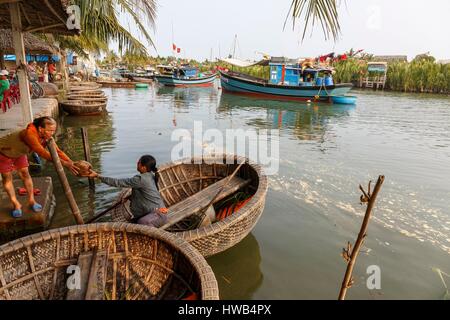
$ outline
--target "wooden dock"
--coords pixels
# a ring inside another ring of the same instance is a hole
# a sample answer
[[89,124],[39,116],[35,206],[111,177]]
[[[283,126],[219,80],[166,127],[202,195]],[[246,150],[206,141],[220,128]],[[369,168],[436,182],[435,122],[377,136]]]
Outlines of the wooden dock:
[[17,194],[17,187],[23,187],[23,182],[19,179],[14,179],[14,185],[16,189],[16,195],[22,206],[23,216],[20,218],[13,218],[11,215],[12,206],[6,193],[1,187],[0,192],[0,241],[8,241],[25,235],[30,233],[42,231],[48,227],[55,211],[56,201],[53,192],[53,185],[51,177],[33,177],[34,188],[41,191],[40,195],[35,196],[36,201],[43,206],[43,210],[38,213],[33,212],[27,203],[27,195],[22,196]]

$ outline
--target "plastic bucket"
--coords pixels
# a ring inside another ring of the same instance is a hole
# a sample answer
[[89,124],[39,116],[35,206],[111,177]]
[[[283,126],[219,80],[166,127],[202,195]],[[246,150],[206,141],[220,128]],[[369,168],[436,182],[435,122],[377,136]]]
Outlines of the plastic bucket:
[[325,77],[325,86],[330,86],[334,85],[333,78],[331,77]]
[[323,78],[322,77],[318,77],[317,79],[316,77],[316,85],[320,86],[323,85]]

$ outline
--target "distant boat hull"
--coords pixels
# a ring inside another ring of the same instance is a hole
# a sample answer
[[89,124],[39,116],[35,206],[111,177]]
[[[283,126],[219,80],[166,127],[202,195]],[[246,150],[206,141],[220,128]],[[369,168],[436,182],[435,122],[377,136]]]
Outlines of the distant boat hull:
[[277,85],[269,84],[266,80],[251,77],[246,75],[234,73],[232,74],[220,71],[221,87],[226,91],[234,93],[268,98],[273,99],[302,100],[309,100],[330,102],[332,96],[342,96],[349,92],[353,86],[351,83],[347,84],[339,84],[327,86],[299,86]]
[[214,75],[199,78],[195,78],[187,79],[176,78],[170,75],[155,75],[155,79],[160,83],[167,86],[183,87],[198,86],[209,86],[213,85],[213,83],[216,77],[216,74],[212,74]]

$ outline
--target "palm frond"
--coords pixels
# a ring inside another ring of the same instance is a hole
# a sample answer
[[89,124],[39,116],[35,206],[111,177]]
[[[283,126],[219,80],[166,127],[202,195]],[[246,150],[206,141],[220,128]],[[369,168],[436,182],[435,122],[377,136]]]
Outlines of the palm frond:
[[285,21],[284,25],[284,29],[289,17],[291,17],[293,21],[293,28],[294,30],[296,21],[302,17],[304,18],[304,26],[302,36],[302,41],[305,39],[307,29],[311,25],[312,29],[318,21],[320,23],[326,40],[332,36],[335,42],[339,38],[340,32],[340,26],[338,17],[337,4],[337,0],[292,0],[292,2]]

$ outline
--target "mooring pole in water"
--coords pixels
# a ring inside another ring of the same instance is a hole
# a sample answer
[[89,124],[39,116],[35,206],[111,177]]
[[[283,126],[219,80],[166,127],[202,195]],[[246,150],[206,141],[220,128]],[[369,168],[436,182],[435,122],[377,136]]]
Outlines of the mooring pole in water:
[[57,151],[55,142],[52,137],[48,142],[48,147],[50,151],[53,161],[56,170],[64,190],[67,199],[71,208],[73,214],[78,225],[79,224],[84,224],[84,222],[79,209],[76,202],[71,189],[65,173],[58,154]]
[[[83,146],[85,156],[85,160],[90,163],[91,163],[91,156],[87,130],[86,128],[82,127],[81,130]],[[88,178],[89,182],[90,189],[95,190],[95,182],[93,178]]]
[[377,195],[384,181],[384,176],[380,175],[373,191],[373,193],[370,192],[370,187],[371,181],[369,181],[368,189],[367,194],[360,184],[359,188],[363,194],[360,198],[361,203],[368,203],[362,225],[353,249],[352,251],[351,244],[349,241],[346,249],[343,249],[342,256],[348,263],[345,275],[340,291],[338,300],[344,300],[346,293],[347,289],[351,287],[353,283],[352,273],[357,256],[364,241],[366,236],[366,233],[373,206],[374,206]]

